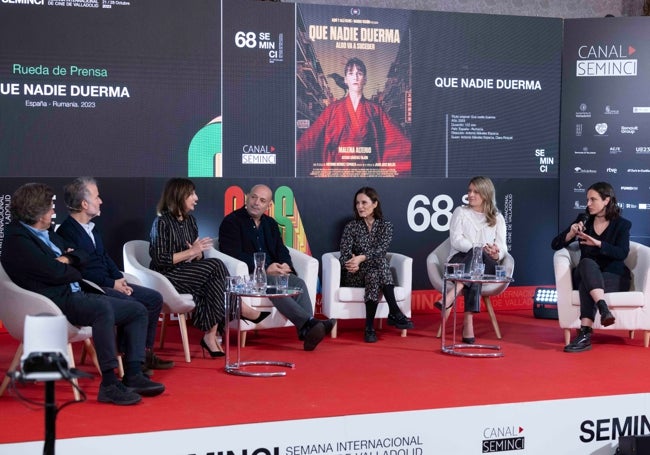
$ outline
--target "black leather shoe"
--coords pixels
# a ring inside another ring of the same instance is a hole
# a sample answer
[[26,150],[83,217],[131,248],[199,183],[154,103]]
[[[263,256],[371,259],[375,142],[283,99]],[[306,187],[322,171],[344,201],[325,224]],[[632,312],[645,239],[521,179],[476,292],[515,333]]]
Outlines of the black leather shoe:
[[414,325],[411,319],[407,318],[404,314],[400,312],[400,313],[394,315],[389,313],[387,320],[388,325],[394,326],[398,329],[413,329]]
[[152,381],[140,373],[138,376],[126,377],[123,380],[123,384],[134,392],[142,396],[155,396],[164,392],[165,388],[163,384]]
[[591,341],[592,327],[582,327],[579,331],[577,336],[564,348],[564,352],[573,353],[581,352],[590,350],[592,346]]
[[[207,351],[211,359],[212,358],[222,357],[226,355],[225,354],[222,350],[214,351],[211,350],[203,338],[200,341],[200,345],[202,349],[202,353],[204,358],[205,358],[205,351]],[[221,349],[220,345],[219,348]]]
[[326,335],[326,327],[324,323],[320,321],[314,319],[309,322],[310,326],[306,333],[304,337],[304,344],[303,346],[305,351],[313,351]]
[[377,337],[374,328],[366,328],[365,330],[364,337],[364,341],[367,343],[373,343],[377,342]]
[[257,324],[261,322],[268,317],[271,313],[270,312],[262,311],[264,312],[260,312],[259,316],[255,319],[251,319],[246,317],[242,315],[241,319],[246,322],[250,322],[254,324]]
[[337,323],[337,320],[335,319],[328,319],[322,321],[325,327],[326,334],[330,334]]

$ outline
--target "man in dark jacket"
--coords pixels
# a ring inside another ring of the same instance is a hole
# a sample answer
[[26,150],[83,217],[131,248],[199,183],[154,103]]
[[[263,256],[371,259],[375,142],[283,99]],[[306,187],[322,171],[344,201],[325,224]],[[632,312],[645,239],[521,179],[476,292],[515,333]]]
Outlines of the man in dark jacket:
[[296,297],[271,298],[274,306],[298,328],[299,339],[304,341],[304,350],[312,351],[332,329],[337,320],[331,319],[320,321],[313,317],[312,303],[303,280],[296,276],[288,249],[283,242],[278,224],[275,220],[265,214],[271,202],[272,192],[266,185],[255,185],[247,195],[245,207],[236,210],[224,218],[219,228],[219,247],[220,251],[247,263],[250,273],[254,267],[254,252],[266,252],[266,275],[289,275],[289,287],[301,288],[303,292]]
[[[135,404],[141,400],[140,395],[153,396],[164,392],[164,385],[150,380],[142,374],[141,368],[144,358],[144,350],[147,316],[144,307],[130,304],[124,300],[112,298],[85,284],[80,269],[89,256],[82,250],[75,250],[50,228],[54,211],[53,200],[54,192],[46,184],[30,183],[22,186],[12,195],[10,206],[12,222],[6,226],[1,262],[8,276],[19,286],[49,298],[60,308],[71,324],[92,327],[95,347],[102,376],[97,401],[125,405]],[[118,366],[115,342],[115,326],[125,333],[125,376],[121,383],[114,370]]]
[[153,347],[160,313],[162,308],[163,300],[159,292],[148,288],[128,283],[115,263],[106,252],[100,232],[91,220],[100,215],[102,202],[100,197],[96,180],[91,177],[80,177],[64,187],[64,200],[70,214],[57,229],[57,234],[74,245],[76,249],[81,249],[88,253],[89,259],[81,269],[83,277],[101,286],[105,293],[111,297],[123,299],[146,308],[148,316],[147,331],[145,345],[146,349],[144,368],[146,374],[150,374],[152,369],[168,369],[174,366],[174,361],[160,359],[153,351]]

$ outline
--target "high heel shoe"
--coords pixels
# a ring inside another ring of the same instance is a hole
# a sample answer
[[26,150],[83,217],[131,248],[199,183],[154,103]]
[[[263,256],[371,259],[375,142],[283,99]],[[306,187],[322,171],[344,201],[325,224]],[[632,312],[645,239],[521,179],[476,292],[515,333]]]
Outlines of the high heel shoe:
[[[442,301],[438,301],[434,303],[434,307],[441,311],[443,306],[442,303]],[[453,302],[452,302],[447,306],[446,305],[445,309],[448,310],[452,308],[453,304]]]
[[200,345],[202,349],[203,357],[204,359],[205,357],[205,351],[207,351],[210,357],[213,358],[222,357],[226,354],[222,351],[212,351],[208,346],[203,337],[200,341]]
[[254,324],[257,324],[261,322],[268,317],[271,313],[269,312],[260,312],[259,316],[255,319],[251,319],[242,315],[241,318],[243,321],[250,322]]

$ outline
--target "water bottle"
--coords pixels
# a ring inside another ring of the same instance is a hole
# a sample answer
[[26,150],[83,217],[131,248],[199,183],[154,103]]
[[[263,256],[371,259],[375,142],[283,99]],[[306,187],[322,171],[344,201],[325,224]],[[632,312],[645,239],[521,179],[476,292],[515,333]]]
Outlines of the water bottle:
[[265,293],[266,289],[267,282],[267,278],[265,270],[265,252],[258,252],[254,253],[254,257],[255,267],[253,275],[253,284],[255,292],[261,293]]
[[473,278],[477,278],[483,275],[484,271],[483,254],[483,248],[482,244],[474,243],[472,250],[472,260],[471,265],[470,272]]

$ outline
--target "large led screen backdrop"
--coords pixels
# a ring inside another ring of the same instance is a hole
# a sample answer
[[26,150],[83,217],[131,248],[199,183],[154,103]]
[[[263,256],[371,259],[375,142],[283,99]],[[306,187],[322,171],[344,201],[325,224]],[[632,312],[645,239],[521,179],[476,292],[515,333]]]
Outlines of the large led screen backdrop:
[[[382,177],[462,177],[484,173],[493,177],[557,177],[557,170],[561,60],[561,21],[553,19],[419,12],[365,8],[309,6],[299,5],[297,9],[297,159],[299,176]],[[359,59],[366,68],[363,96],[373,107],[352,109],[350,101],[352,90],[344,76],[347,62]]]
[[650,224],[647,219],[650,214],[650,97],[647,92],[650,75],[650,31],[647,18],[638,17],[597,20],[569,20],[565,22],[563,68],[561,158],[559,220],[562,228],[567,227],[586,206],[586,188],[598,181],[609,181],[613,186],[624,217],[632,221],[631,239],[646,244],[650,243]]
[[[414,289],[431,289],[425,266],[426,255],[447,237],[451,212],[464,201],[468,179],[477,174],[491,176],[497,188],[497,201],[508,222],[508,244],[517,262],[515,285],[552,284],[552,252],[547,245],[557,230],[557,191],[562,32],[561,19],[481,15],[231,0],[167,0],[165,0],[0,3],[0,177],[0,225],[8,221],[6,207],[12,190],[25,181],[42,180],[59,191],[63,183],[79,175],[97,176],[105,203],[101,222],[113,257],[121,258],[121,243],[134,238],[147,238],[156,200],[166,178],[185,175],[195,179],[200,190],[197,216],[202,234],[215,236],[221,218],[253,183],[268,182],[283,211],[274,214],[292,222],[290,243],[318,257],[337,248],[342,227],[352,216],[352,195],[362,185],[374,186],[381,194],[384,213],[396,225],[392,249],[414,257]],[[67,214],[62,206],[57,207],[59,220]],[[351,68],[357,82],[346,77]]]
[[297,15],[296,116],[297,134],[296,154],[298,175],[318,177],[402,177],[411,175],[410,109],[411,105],[410,69],[408,65],[410,41],[409,24],[410,11],[365,8],[298,6]]
[[257,176],[262,177],[280,176],[294,177],[294,42],[294,5],[257,2],[225,1],[223,7],[223,126],[223,177]]
[[[2,176],[48,176],[90,174],[101,176],[190,176],[450,177],[465,178],[479,173],[499,177],[557,177],[557,142],[560,77],[561,21],[554,19],[421,12],[382,9],[228,1],[201,0],[191,2],[142,0],[125,4],[97,1],[84,3],[85,7],[2,3],[0,68],[2,127]],[[345,103],[350,91],[344,79],[345,64],[353,58],[365,64],[364,101],[353,122]],[[189,149],[193,140],[206,141],[211,151],[204,154]]]
[[0,176],[71,176],[78,175],[151,177],[187,174],[188,146],[196,132],[220,113],[220,7],[214,0],[142,0],[127,2],[92,1],[64,2],[0,3]]
[[472,175],[487,175],[492,177],[541,178],[557,178],[558,139],[561,71],[561,21],[554,19],[456,14],[419,13],[413,16],[412,28],[413,106],[413,161],[419,175],[435,177],[464,177]]

